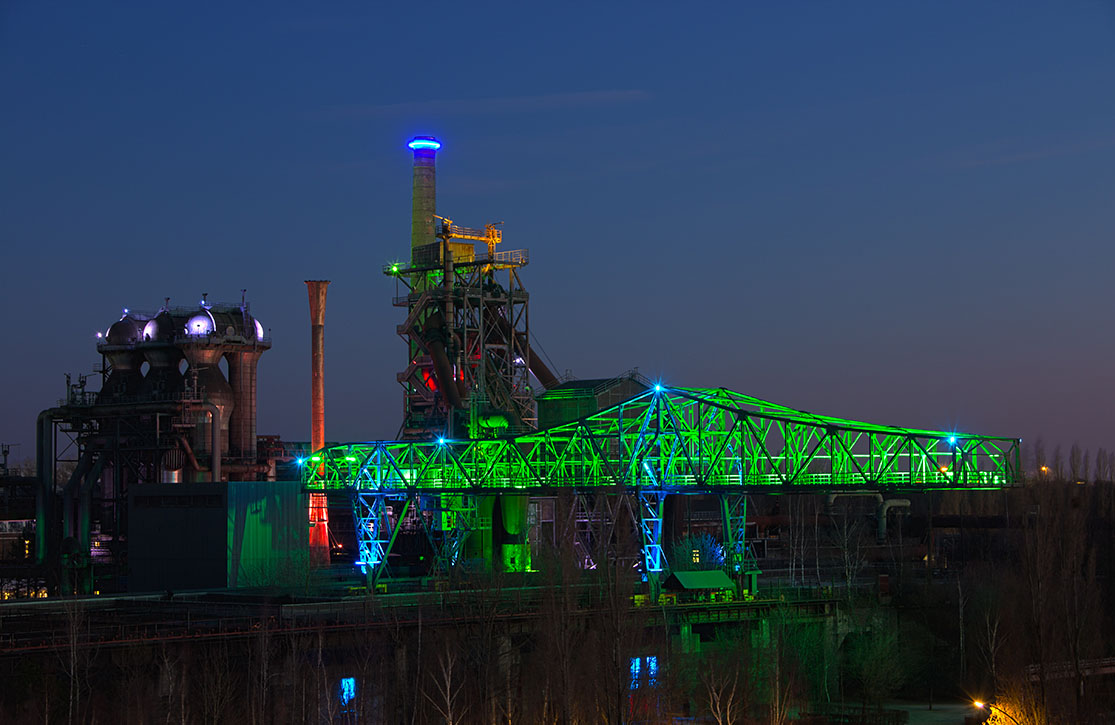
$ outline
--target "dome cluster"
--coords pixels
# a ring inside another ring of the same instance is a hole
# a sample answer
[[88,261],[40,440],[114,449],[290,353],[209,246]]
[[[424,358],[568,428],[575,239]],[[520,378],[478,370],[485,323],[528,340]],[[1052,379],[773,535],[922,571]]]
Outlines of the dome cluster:
[[137,345],[148,343],[162,343],[210,341],[216,343],[258,344],[267,342],[267,335],[261,322],[252,315],[246,304],[236,305],[211,305],[204,298],[197,308],[171,308],[166,304],[153,315],[124,309],[121,317],[111,325],[106,333],[97,335],[100,341],[97,348],[108,348]]

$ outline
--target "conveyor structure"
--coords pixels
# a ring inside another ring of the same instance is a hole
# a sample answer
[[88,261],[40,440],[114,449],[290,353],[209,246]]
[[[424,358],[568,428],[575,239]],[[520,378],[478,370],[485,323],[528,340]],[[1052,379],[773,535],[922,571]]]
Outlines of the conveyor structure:
[[747,493],[920,492],[942,490],[999,489],[1021,481],[1020,439],[951,432],[899,428],[813,414],[724,389],[693,389],[654,385],[644,393],[574,422],[512,436],[474,440],[444,439],[350,443],[314,452],[303,468],[304,482],[310,490],[345,490],[354,497],[360,564],[377,577],[389,551],[394,532],[388,514],[388,500],[439,511],[432,518],[442,530],[439,566],[452,566],[466,537],[482,525],[476,513],[476,499],[491,495],[612,494],[629,499],[641,527],[643,572],[652,573],[665,569],[662,536],[663,506],[667,495],[712,494],[723,498],[726,551],[742,558]]

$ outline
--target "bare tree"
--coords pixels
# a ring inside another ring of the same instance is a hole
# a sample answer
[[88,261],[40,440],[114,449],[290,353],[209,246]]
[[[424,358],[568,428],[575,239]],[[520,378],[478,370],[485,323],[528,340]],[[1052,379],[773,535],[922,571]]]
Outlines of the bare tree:
[[865,704],[879,705],[905,682],[907,664],[895,624],[880,609],[869,614],[870,618],[862,630],[848,645],[849,676],[860,686]]
[[89,685],[93,656],[89,633],[89,625],[85,602],[76,598],[63,599],[63,611],[65,630],[65,647],[59,650],[61,664],[68,688],[67,722],[71,724],[84,719],[82,715],[83,697]]
[[437,668],[431,675],[432,692],[424,690],[423,695],[430,702],[441,717],[444,725],[454,725],[465,722],[464,717],[466,708],[462,708],[459,701],[464,682],[459,671],[459,657],[453,642],[445,641],[443,649],[437,653]]
[[993,689],[997,692],[1000,682],[1000,677],[998,669],[999,658],[1005,644],[1005,633],[998,611],[990,607],[985,610],[977,642],[977,650],[990,675]]
[[846,506],[839,515],[832,516],[832,529],[831,534],[833,542],[838,551],[843,578],[847,590],[846,595],[851,598],[856,579],[866,563],[864,551],[864,542],[865,528],[862,521],[849,515]]
[[1046,454],[1045,447],[1043,439],[1039,435],[1033,445],[1033,470],[1040,478],[1042,473],[1048,468],[1048,460]]
[[248,675],[251,685],[248,689],[250,713],[250,720],[253,724],[270,722],[274,718],[270,717],[269,696],[272,688],[273,672],[271,666],[273,656],[273,638],[268,620],[262,617],[256,625],[256,633],[252,640],[249,656]]
[[1080,447],[1075,441],[1070,448],[1069,459],[1069,470],[1070,480],[1073,482],[1080,480],[1086,475],[1083,469],[1082,451]]
[[1059,563],[1057,591],[1060,595],[1062,615],[1060,621],[1063,628],[1067,654],[1072,663],[1075,683],[1075,714],[1077,721],[1084,722],[1085,676],[1083,670],[1083,661],[1095,653],[1095,633],[1099,631],[1099,593],[1096,587],[1096,560],[1094,548],[1088,532],[1088,521],[1091,499],[1088,488],[1074,487],[1067,492],[1069,500],[1060,502],[1055,512],[1060,520],[1054,525],[1059,533],[1054,540]]
[[325,648],[324,633],[323,629],[318,629],[316,635],[315,672],[318,683],[318,709],[320,718],[327,722],[334,722],[338,714],[339,705],[325,660],[324,653]]
[[190,681],[182,660],[178,653],[163,645],[157,656],[157,664],[159,684],[159,694],[166,703],[167,723],[176,721],[184,725],[191,720],[191,712],[188,706],[188,693]]
[[718,725],[728,725],[742,721],[748,702],[752,696],[753,681],[746,669],[747,652],[742,641],[731,638],[721,642],[713,643],[707,648],[707,652],[693,657],[685,665],[687,670],[697,672],[705,709]]
[[200,662],[195,663],[200,671],[200,703],[204,722],[216,725],[229,720],[229,709],[240,687],[236,668],[234,668],[228,645],[225,641],[218,641],[205,648]]

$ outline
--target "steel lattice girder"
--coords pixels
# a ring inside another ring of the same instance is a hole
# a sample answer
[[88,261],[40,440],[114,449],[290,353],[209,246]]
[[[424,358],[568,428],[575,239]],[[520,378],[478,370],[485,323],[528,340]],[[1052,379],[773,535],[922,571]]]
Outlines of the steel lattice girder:
[[359,491],[464,492],[543,492],[555,489],[637,491],[642,489],[682,493],[764,492],[769,493],[852,491],[908,492],[955,489],[993,489],[1017,484],[1020,474],[1020,439],[890,427],[807,413],[723,389],[656,388],[574,422],[512,437],[477,440],[389,441],[344,444],[313,453],[302,473],[308,489],[347,489]]

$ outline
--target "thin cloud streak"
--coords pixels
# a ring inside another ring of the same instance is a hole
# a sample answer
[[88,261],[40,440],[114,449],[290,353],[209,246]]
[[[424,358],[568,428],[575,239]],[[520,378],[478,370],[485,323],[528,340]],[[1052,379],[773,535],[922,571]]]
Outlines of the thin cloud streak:
[[434,114],[443,115],[476,115],[538,112],[638,102],[650,100],[650,94],[641,90],[609,90],[506,97],[423,101],[389,104],[339,106],[326,110],[328,116],[352,118],[384,118]]
[[1028,151],[1019,151],[1018,153],[956,160],[950,165],[956,168],[973,168],[989,166],[995,166],[1070,156],[1089,152],[1102,151],[1115,147],[1115,137],[1108,137],[1095,140],[1049,146]]

